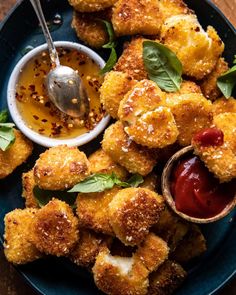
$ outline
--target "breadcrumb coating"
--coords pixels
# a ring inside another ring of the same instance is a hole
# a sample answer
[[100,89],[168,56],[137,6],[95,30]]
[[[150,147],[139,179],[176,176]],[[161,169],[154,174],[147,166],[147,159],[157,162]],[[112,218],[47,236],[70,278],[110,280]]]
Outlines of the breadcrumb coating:
[[223,113],[213,117],[213,126],[219,129],[223,132],[224,136],[224,141],[222,145],[218,146],[208,146],[204,147],[198,142],[192,139],[192,145],[194,149],[194,153],[199,156],[209,170],[222,182],[227,182],[231,180],[236,177],[236,113]]
[[182,15],[186,14],[190,14],[193,13],[187,6],[184,2],[183,0],[158,0],[158,4],[160,11],[160,16],[162,19],[162,24],[168,18],[172,16],[178,15],[182,14]]
[[236,99],[232,97],[231,97],[227,99],[225,97],[221,97],[213,102],[212,107],[213,115],[215,116],[219,114],[229,112],[236,113]]
[[160,267],[158,270],[150,274],[149,279],[149,283],[148,294],[151,295],[169,295],[173,293],[183,282],[185,279],[187,275],[186,271],[179,264],[175,262],[170,260],[166,260]]
[[224,45],[214,28],[210,26],[207,27],[207,31],[205,32],[199,23],[196,16],[192,14],[188,15],[181,15],[173,16],[167,19],[166,20],[161,29],[161,42],[175,52],[183,66],[183,73],[198,80],[202,79],[212,71],[216,65],[218,60],[224,49]]
[[77,11],[82,12],[93,12],[100,11],[112,6],[118,0],[68,0],[70,5]]
[[108,214],[110,223],[117,238],[118,238],[126,245],[134,246],[140,244],[144,240],[148,233],[150,227],[158,221],[161,212],[164,208],[164,201],[162,197],[154,192],[148,189],[142,188],[127,188],[121,190],[116,194],[111,202],[110,201]]
[[23,189],[22,196],[25,200],[25,204],[26,208],[39,208],[39,206],[33,192],[34,186],[35,188],[35,183],[33,169],[23,174],[22,175],[22,185]]
[[167,96],[166,102],[168,106],[171,110],[174,116],[175,120],[179,133],[178,138],[178,142],[181,146],[185,146],[189,145],[194,134],[202,129],[210,127],[212,123],[212,103],[208,100],[202,95],[197,93],[189,93],[191,94],[175,95]]
[[28,238],[31,231],[31,226],[37,212],[37,209],[28,208],[26,209],[16,209],[5,215],[4,221],[5,223],[4,246],[4,252],[6,257],[9,262],[16,264],[25,264],[35,260],[41,258],[42,255],[37,249],[29,240]]
[[26,138],[21,132],[15,129],[14,128],[15,140],[15,141],[11,147],[5,151],[0,150],[0,179],[2,179],[6,177],[12,173],[18,166],[24,163],[31,154],[33,149],[33,145],[31,141]]
[[175,98],[176,96],[177,95],[186,94],[195,93],[202,94],[202,92],[200,86],[196,84],[196,83],[192,81],[184,80],[181,84],[180,89],[179,91],[171,93],[167,93],[169,94],[166,96],[171,97],[173,95]]
[[114,173],[118,176],[118,178],[122,180],[126,180],[129,174],[127,170],[123,167],[113,161],[111,157],[101,149],[97,150],[97,151],[90,155],[88,159],[90,163],[90,170],[92,174],[97,173],[111,174]]
[[217,80],[219,76],[228,70],[228,63],[223,59],[225,58],[219,58],[219,59],[215,67],[211,73],[205,77],[201,83],[200,84],[203,95],[208,99],[212,100],[213,101],[215,100],[222,95],[220,90],[217,85]]
[[124,128],[122,122],[118,121],[116,123],[111,125],[106,129],[102,143],[102,147],[105,152],[116,162],[127,169],[131,173],[138,173],[141,175],[145,176],[151,172],[156,163],[156,159],[154,151],[138,145],[124,132]]
[[76,201],[76,205],[77,207],[76,211],[79,219],[79,223],[80,227],[94,230],[96,232],[110,235],[114,235],[113,230],[109,222],[108,209],[109,204],[119,190],[118,186],[110,190],[105,190],[104,192],[94,193],[82,193],[78,194]]
[[89,162],[85,154],[76,147],[69,147],[65,145],[53,147],[41,154],[34,167],[34,171],[35,183],[41,188],[47,190],[64,190],[70,188],[84,179],[90,174]]
[[131,90],[131,89],[137,81],[133,79],[126,73],[124,73],[116,71],[110,71],[110,72],[106,74],[104,81],[100,89],[100,99],[105,109],[114,119],[118,119],[118,111],[120,103],[126,93]]
[[32,224],[30,235],[30,240],[35,246],[38,250],[46,254],[58,256],[64,256],[69,253],[74,246],[77,241],[79,237],[78,224],[78,219],[74,215],[72,210],[70,206],[64,202],[57,199],[53,199],[49,203],[40,209],[37,213]]

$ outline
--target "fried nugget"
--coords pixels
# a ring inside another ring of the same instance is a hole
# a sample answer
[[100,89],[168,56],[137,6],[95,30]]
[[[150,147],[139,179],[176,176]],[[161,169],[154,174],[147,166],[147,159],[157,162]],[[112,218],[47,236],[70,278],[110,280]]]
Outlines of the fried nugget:
[[179,15],[168,18],[162,26],[161,31],[161,42],[172,50],[180,60],[183,66],[183,73],[198,80],[202,79],[212,71],[216,65],[218,60],[224,49],[224,45],[219,37],[213,27],[209,26],[206,32],[203,30],[195,15],[191,14],[192,15]]
[[167,97],[166,102],[167,105],[171,110],[174,116],[175,120],[179,133],[178,138],[178,142],[181,146],[185,146],[190,144],[193,135],[200,130],[209,127],[212,123],[212,103],[208,100],[202,95],[197,93],[189,93],[191,94],[176,95],[172,95]]
[[5,224],[4,247],[4,252],[6,257],[9,262],[16,264],[23,264],[39,259],[42,255],[37,249],[29,240],[28,238],[31,231],[31,226],[37,212],[37,209],[28,209],[21,210],[23,209],[16,209],[7,214],[4,219]]
[[102,147],[105,152],[116,162],[127,169],[131,173],[138,173],[144,176],[151,172],[156,163],[156,159],[155,154],[153,151],[146,148],[138,145],[134,142],[128,136],[124,131],[122,122],[118,121],[116,123],[110,126],[106,129],[102,143]]
[[69,253],[74,246],[77,241],[79,237],[78,224],[78,219],[74,215],[72,210],[70,206],[64,202],[57,199],[52,199],[49,203],[38,211],[33,221],[30,236],[30,240],[35,246],[38,250],[47,254],[58,256],[63,256]]
[[88,228],[93,230],[96,232],[110,235],[114,235],[113,230],[109,222],[109,217],[107,212],[109,204],[119,190],[118,186],[110,190],[105,190],[104,192],[92,193],[82,193],[78,194],[76,201],[77,208],[76,210],[79,220],[80,227],[84,228]]
[[223,97],[221,97],[213,102],[212,107],[213,115],[215,116],[222,113],[231,112],[236,113],[236,99],[232,97],[231,97],[227,99]]
[[113,10],[112,21],[115,33],[119,36],[126,35],[144,34],[145,35],[155,35],[159,33],[162,22],[162,20],[159,16],[160,14],[158,5],[158,1],[152,0],[128,0],[130,1],[122,0],[118,0],[114,6]]
[[217,80],[219,76],[228,70],[228,63],[223,59],[225,58],[219,58],[219,59],[215,67],[211,73],[205,77],[201,83],[200,84],[203,95],[207,98],[213,101],[217,99],[217,98],[221,96],[221,92],[217,85]]
[[23,174],[22,175],[22,185],[23,189],[22,196],[25,200],[25,206],[28,208],[39,208],[39,206],[33,192],[34,186],[35,188],[35,183],[33,169]]
[[104,24],[100,19],[106,20],[110,20],[111,11],[112,10],[108,9],[103,11],[92,13],[81,13],[77,11],[74,11],[73,15],[72,24],[72,28],[76,30],[77,37],[90,46],[95,48],[99,48],[101,47],[108,42],[108,34],[106,28]]
[[121,100],[123,99],[125,94],[133,87],[136,82],[137,81],[133,79],[126,73],[124,73],[116,71],[110,71],[110,72],[106,74],[104,81],[100,89],[100,99],[105,109],[113,118],[118,119],[118,111]]
[[172,252],[171,258],[180,263],[184,263],[184,264],[188,262],[194,258],[199,256],[203,254],[206,250],[206,241],[200,229],[197,225],[192,225],[188,233],[184,238],[178,245],[173,253]]
[[149,283],[148,294],[151,295],[169,295],[173,293],[183,282],[185,279],[187,275],[186,271],[179,264],[175,262],[170,260],[166,260],[160,267],[158,270],[150,274],[149,279]]
[[90,163],[90,170],[92,174],[97,173],[111,174],[112,172],[116,174],[120,180],[126,180],[129,174],[127,170],[123,167],[118,164],[115,163],[110,156],[101,149],[97,150],[97,151],[90,155],[88,159]]
[[134,246],[140,244],[144,240],[148,233],[150,227],[158,221],[161,212],[164,208],[164,203],[163,198],[154,192],[148,189],[142,188],[127,188],[121,190],[115,195],[113,199],[110,203],[108,213],[109,217],[109,221],[114,231],[116,236],[126,245]]
[[118,0],[68,0],[70,5],[73,6],[74,9],[79,12],[93,12],[100,11],[112,6]]
[[156,173],[153,172],[149,174],[144,178],[143,184],[142,182],[139,186],[139,187],[146,188],[153,191],[156,191],[159,183],[158,182],[158,177]]
[[33,145],[31,141],[26,138],[20,131],[14,129],[15,139],[15,141],[11,147],[5,151],[0,150],[0,179],[2,179],[6,177],[12,173],[16,168],[17,167],[26,161],[27,159],[31,154],[33,149]]
[[223,144],[215,146],[211,145],[207,146],[203,146],[197,139],[193,138],[192,145],[194,149],[194,153],[198,155],[205,164],[208,169],[222,182],[227,182],[236,177],[236,122],[236,113],[223,113],[214,117],[213,122],[214,127],[218,128],[222,131],[224,135],[223,140]]
[[160,11],[160,18],[162,18],[162,23],[168,18],[172,16],[178,15],[183,14],[181,15],[187,14],[191,14],[192,12],[187,6],[184,2],[183,0],[158,0],[158,4]]
[[34,167],[34,171],[35,183],[41,188],[47,190],[64,190],[69,188],[73,186],[84,179],[90,174],[89,163],[85,154],[76,147],[69,147],[65,145],[53,147],[41,154]]
[[132,39],[130,43],[126,44],[126,45],[122,54],[118,60],[118,61],[114,67],[114,70],[126,73],[131,77],[136,80],[148,79],[148,74],[145,68],[143,60],[143,41],[148,40],[141,37],[137,37]]

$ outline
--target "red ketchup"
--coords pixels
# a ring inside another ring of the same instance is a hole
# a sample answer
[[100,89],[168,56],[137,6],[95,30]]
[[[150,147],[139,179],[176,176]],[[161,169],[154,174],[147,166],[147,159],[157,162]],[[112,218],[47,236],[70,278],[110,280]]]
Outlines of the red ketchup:
[[233,199],[236,191],[236,181],[234,180],[228,183],[220,183],[209,171],[198,157],[192,155],[179,161],[174,170],[172,176],[171,192],[174,199],[175,199],[176,209],[181,212],[193,217],[200,218],[208,218],[213,217],[220,213]]
[[201,130],[201,131],[194,135],[193,140],[194,141],[199,143],[202,147],[215,146],[221,146],[224,142],[224,136],[223,132],[219,129],[215,127],[211,128],[209,128]]

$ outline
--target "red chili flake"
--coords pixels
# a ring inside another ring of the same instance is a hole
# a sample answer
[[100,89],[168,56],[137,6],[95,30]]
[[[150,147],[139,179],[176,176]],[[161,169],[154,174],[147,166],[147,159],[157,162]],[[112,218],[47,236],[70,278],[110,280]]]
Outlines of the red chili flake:
[[23,95],[20,95],[17,91],[15,96],[18,101],[22,102],[23,100]]
[[92,82],[90,80],[88,83],[92,88],[94,86]]
[[31,92],[35,92],[35,85],[31,84],[30,86],[29,84],[28,90],[33,91]]
[[79,65],[85,65],[87,63],[85,61],[81,61],[80,60]]
[[39,133],[42,133],[46,130],[44,128],[40,128],[39,130],[38,128]]
[[48,100],[45,104],[44,103],[45,107],[50,108],[51,105],[49,101]]
[[25,88],[22,84],[22,86],[20,86],[21,91],[22,90],[26,90],[26,86]]
[[33,118],[36,120],[40,119],[39,118],[37,115],[33,115]]
[[45,119],[40,120],[44,123],[45,123],[49,120]]

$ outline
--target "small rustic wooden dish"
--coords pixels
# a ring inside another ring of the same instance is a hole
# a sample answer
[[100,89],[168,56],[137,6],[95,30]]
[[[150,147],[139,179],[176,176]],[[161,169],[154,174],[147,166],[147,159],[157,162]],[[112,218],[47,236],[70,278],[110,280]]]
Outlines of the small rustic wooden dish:
[[164,168],[162,175],[161,183],[162,187],[162,193],[164,198],[173,211],[181,217],[191,222],[196,223],[209,223],[214,222],[220,219],[221,219],[227,215],[235,208],[236,204],[236,193],[234,198],[220,213],[213,217],[209,218],[196,218],[185,214],[181,212],[176,209],[175,202],[172,196],[170,189],[171,185],[170,181],[172,170],[175,164],[183,157],[184,157],[189,154],[193,154],[193,148],[192,146],[188,146],[184,148],[175,153],[169,160]]

